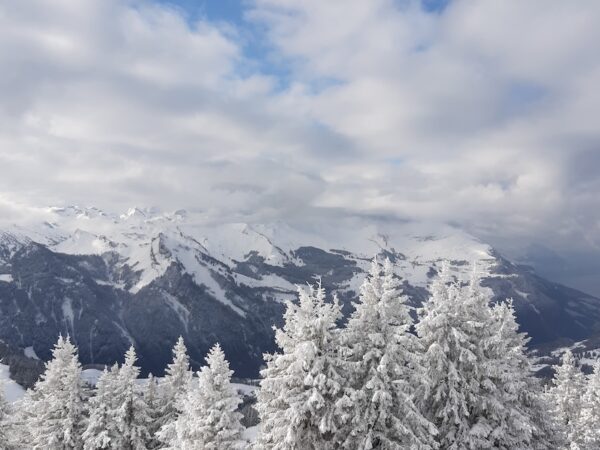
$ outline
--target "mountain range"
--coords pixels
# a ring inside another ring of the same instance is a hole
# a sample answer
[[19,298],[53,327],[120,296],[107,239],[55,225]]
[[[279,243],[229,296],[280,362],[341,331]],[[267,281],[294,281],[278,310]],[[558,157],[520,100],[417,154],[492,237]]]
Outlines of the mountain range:
[[300,226],[289,223],[220,223],[209,220],[204,213],[179,210],[170,214],[151,209],[133,208],[120,216],[94,208],[71,207],[47,208],[28,221],[0,224],[0,339],[9,346],[19,348],[46,360],[59,333],[70,335],[78,346],[83,364],[108,364],[120,359],[130,344],[135,344],[143,371],[160,374],[171,357],[171,347],[181,334],[186,340],[194,367],[201,366],[205,353],[217,341],[221,343],[238,377],[257,377],[264,352],[275,351],[273,326],[280,326],[285,301],[296,297],[297,285],[315,282],[319,278],[329,294],[337,294],[349,314],[373,257],[390,257],[414,308],[427,299],[429,287],[444,259],[450,262],[456,278],[466,282],[474,268],[483,274],[483,283],[495,301],[512,298],[521,328],[531,336],[531,347],[548,354],[559,348],[596,337],[600,320],[600,299],[540,277],[531,268],[510,262],[487,244],[456,227],[409,222],[369,222],[362,219],[321,222]]

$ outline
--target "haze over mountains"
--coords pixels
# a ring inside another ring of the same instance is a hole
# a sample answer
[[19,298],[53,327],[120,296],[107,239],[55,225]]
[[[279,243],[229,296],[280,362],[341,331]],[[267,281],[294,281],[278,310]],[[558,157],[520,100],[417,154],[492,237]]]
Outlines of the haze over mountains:
[[282,222],[257,224],[209,222],[204,214],[181,210],[169,213],[135,207],[123,214],[113,214],[96,208],[67,207],[41,209],[32,219],[0,226],[0,339],[23,349],[30,347],[43,359],[47,359],[58,333],[68,333],[77,344],[83,364],[106,364],[119,359],[132,342],[137,347],[143,369],[157,374],[170,358],[170,349],[180,334],[186,339],[194,365],[199,366],[208,349],[218,340],[223,346],[238,376],[257,377],[263,352],[274,350],[272,325],[280,324],[284,300],[295,298],[296,285],[314,281],[320,276],[327,291],[338,295],[348,313],[373,256],[390,257],[414,307],[428,297],[428,288],[443,260],[451,261],[455,277],[467,281],[474,265],[485,274],[484,285],[493,290],[494,300],[513,298],[519,321],[532,338],[531,345],[548,350],[593,336],[600,321],[600,299],[541,278],[529,268],[513,264],[488,245],[455,227],[418,223],[368,223],[360,219],[317,222],[311,228]]

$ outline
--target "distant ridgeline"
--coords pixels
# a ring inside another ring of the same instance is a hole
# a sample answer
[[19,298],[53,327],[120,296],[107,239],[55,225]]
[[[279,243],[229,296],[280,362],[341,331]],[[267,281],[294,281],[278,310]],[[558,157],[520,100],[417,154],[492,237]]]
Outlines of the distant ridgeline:
[[482,282],[494,302],[512,297],[519,324],[531,337],[530,345],[548,354],[555,349],[579,344],[582,350],[593,350],[600,316],[600,299],[545,280],[526,268],[515,265],[498,255],[490,246],[454,227],[415,223],[373,224],[358,220],[316,225],[317,232],[284,224],[209,224],[202,215],[181,211],[166,213],[135,208],[120,216],[92,208],[47,208],[45,221],[0,225],[0,339],[21,351],[29,346],[43,360],[49,360],[57,335],[69,336],[78,348],[82,364],[110,364],[121,360],[128,347],[135,345],[143,373],[161,374],[170,357],[170,348],[180,335],[186,339],[193,368],[199,368],[208,351],[217,340],[231,360],[236,376],[256,378],[263,361],[262,353],[276,350],[272,326],[281,326],[285,301],[296,297],[296,287],[319,278],[330,296],[335,293],[341,301],[343,313],[348,316],[374,256],[389,257],[412,307],[420,306],[430,295],[431,284],[445,259],[451,262],[452,277],[467,283],[474,263],[482,273]]

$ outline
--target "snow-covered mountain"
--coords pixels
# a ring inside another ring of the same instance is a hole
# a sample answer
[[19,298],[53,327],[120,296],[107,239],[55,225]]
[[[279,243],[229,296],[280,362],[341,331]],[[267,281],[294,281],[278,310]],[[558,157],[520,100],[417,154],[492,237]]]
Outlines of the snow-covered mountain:
[[135,342],[144,368],[159,374],[170,356],[170,348],[180,334],[185,337],[196,366],[214,341],[220,341],[239,376],[256,376],[264,352],[274,350],[272,326],[280,322],[284,300],[295,297],[296,285],[314,281],[318,275],[329,292],[337,292],[349,311],[373,256],[382,254],[392,259],[415,306],[428,296],[427,289],[442,260],[450,260],[457,278],[467,280],[474,264],[485,274],[485,282],[497,299],[513,297],[522,328],[530,333],[534,345],[549,347],[590,337],[600,321],[600,300],[549,281],[500,257],[491,247],[455,227],[412,223],[369,223],[355,218],[340,222],[320,222],[299,227],[280,222],[271,224],[213,223],[204,214],[181,211],[166,214],[155,210],[134,208],[119,216],[93,208],[73,207],[38,210],[34,220],[0,224],[0,339],[22,348],[32,347],[36,354],[45,359],[59,332],[70,334],[79,347],[83,363],[106,363],[119,359],[129,345]]

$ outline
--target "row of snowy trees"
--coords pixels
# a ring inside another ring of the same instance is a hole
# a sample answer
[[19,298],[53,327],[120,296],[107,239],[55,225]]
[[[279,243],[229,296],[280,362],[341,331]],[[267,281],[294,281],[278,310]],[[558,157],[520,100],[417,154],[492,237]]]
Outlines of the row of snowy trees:
[[336,299],[328,301],[321,285],[299,289],[299,301],[288,303],[283,328],[275,330],[280,352],[265,356],[266,361],[256,405],[261,421],[256,443],[244,442],[238,408],[241,401],[231,383],[232,372],[219,345],[215,345],[206,358],[207,363],[193,379],[183,339],[178,340],[164,378],[140,383],[134,347],[126,353],[124,363],[104,370],[92,392],[84,387],[76,347],[66,338],[60,338],[40,380],[13,411],[0,400],[0,448],[55,449],[240,449],[244,448],[267,449],[551,449],[566,448],[588,450],[600,448],[600,365],[587,380],[567,352],[549,390],[543,390],[539,381],[532,376],[532,363],[526,353],[527,338],[518,329],[511,302],[492,306],[476,274],[466,286],[456,281],[446,264],[433,285],[431,298],[417,311],[420,320],[416,323],[389,260],[382,265],[375,261],[362,287],[355,310],[343,327],[341,309]]
[[553,414],[557,419],[561,431],[570,445],[570,450],[587,450],[600,449],[600,360],[594,363],[592,375],[586,378],[580,370],[572,353],[569,349],[562,357],[561,365],[557,367],[552,388],[548,391],[552,398]]
[[23,400],[10,411],[5,402],[0,401],[0,449],[91,450],[99,449],[132,450],[161,448],[182,450],[203,449],[239,449],[248,447],[242,436],[241,414],[237,410],[241,400],[231,384],[231,370],[223,352],[217,343],[206,357],[207,365],[198,372],[198,378],[194,381],[183,339],[179,339],[173,350],[173,362],[167,366],[164,377],[158,383],[151,375],[146,383],[140,383],[135,351],[132,346],[126,353],[124,363],[105,369],[99,378],[94,390],[90,391],[82,380],[76,347],[66,338],[60,337],[52,352],[53,358],[46,365],[46,370],[34,387],[27,392]]
[[526,353],[527,338],[518,329],[512,304],[508,302],[492,306],[476,274],[465,287],[453,279],[447,263],[432,287],[432,296],[418,312],[419,322],[414,323],[407,297],[403,295],[390,262],[386,261],[383,266],[374,261],[368,278],[362,286],[360,298],[346,326],[340,328],[341,310],[337,300],[327,302],[321,285],[300,291],[299,302],[288,305],[283,328],[276,330],[276,341],[282,352],[267,356],[257,407],[262,421],[256,447],[263,449],[525,449],[554,449],[568,446],[550,403],[552,397],[544,393],[538,380],[532,376],[531,363]]

